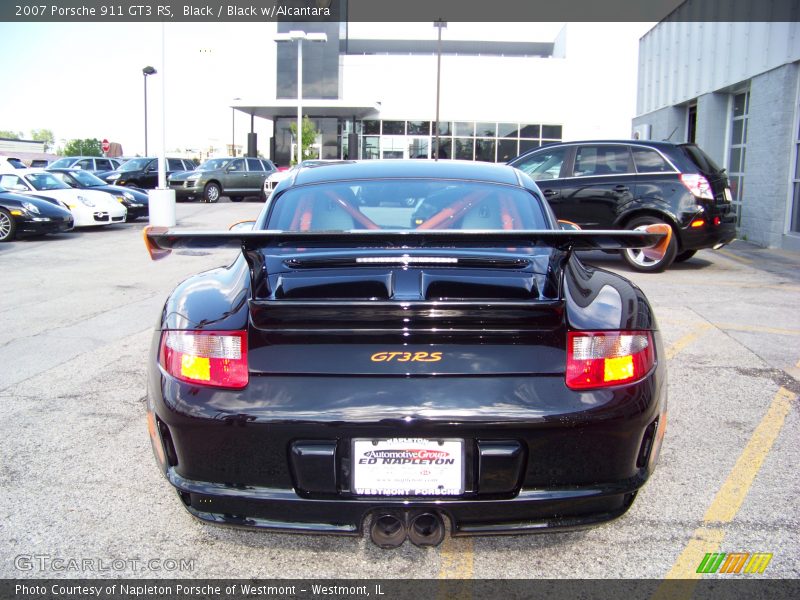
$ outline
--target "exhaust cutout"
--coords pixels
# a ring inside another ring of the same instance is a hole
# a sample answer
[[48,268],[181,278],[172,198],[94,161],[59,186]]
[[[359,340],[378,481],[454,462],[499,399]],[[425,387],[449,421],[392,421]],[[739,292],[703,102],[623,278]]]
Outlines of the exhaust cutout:
[[445,534],[444,522],[438,514],[431,512],[422,512],[412,515],[408,529],[408,538],[415,546],[437,546],[443,541]]
[[377,513],[373,517],[370,529],[370,535],[372,542],[381,548],[386,549],[396,548],[402,545],[406,538],[406,527],[402,516],[392,513]]

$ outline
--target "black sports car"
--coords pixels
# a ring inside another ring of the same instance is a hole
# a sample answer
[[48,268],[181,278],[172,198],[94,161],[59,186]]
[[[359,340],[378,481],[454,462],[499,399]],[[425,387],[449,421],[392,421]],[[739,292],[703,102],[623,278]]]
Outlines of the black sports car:
[[[661,224],[644,231],[562,231],[534,181],[511,166],[456,162],[372,161],[300,169],[276,188],[250,231],[198,232],[148,227],[144,236],[152,256],[159,259],[175,248],[237,247],[243,250],[230,266],[195,275],[178,286],[167,300],[153,338],[148,381],[148,423],[156,459],[190,513],[204,521],[298,532],[360,535],[366,528],[381,547],[399,546],[407,537],[417,545],[436,545],[443,539],[447,518],[453,535],[514,533],[585,527],[623,515],[654,468],[666,423],[667,391],[665,360],[654,314],[642,291],[620,275],[582,265],[573,249],[649,248],[654,255],[669,246],[669,228]],[[376,189],[392,202],[375,202]]]
[[57,200],[13,193],[0,187],[0,242],[10,241],[18,237],[64,232],[72,230],[74,226],[74,218],[68,209],[59,205]]
[[126,221],[133,221],[141,217],[149,215],[149,198],[146,192],[139,189],[108,184],[96,175],[90,172],[81,169],[49,168],[48,171],[72,188],[85,189],[91,189],[105,191],[111,194],[127,208]]

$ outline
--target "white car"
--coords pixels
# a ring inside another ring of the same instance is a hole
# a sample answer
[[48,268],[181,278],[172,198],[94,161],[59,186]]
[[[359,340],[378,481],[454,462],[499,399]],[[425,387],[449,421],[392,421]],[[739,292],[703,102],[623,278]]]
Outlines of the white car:
[[269,196],[276,186],[283,180],[292,175],[299,168],[321,166],[325,164],[348,162],[350,161],[335,159],[308,159],[286,170],[280,171],[276,171],[270,174],[265,181],[263,190],[265,198]]
[[37,195],[43,194],[57,201],[73,215],[75,227],[84,227],[102,225],[126,221],[127,209],[110,193],[103,191],[72,188],[46,171],[38,169],[18,169],[13,172],[0,172],[0,186],[10,191],[26,194]]

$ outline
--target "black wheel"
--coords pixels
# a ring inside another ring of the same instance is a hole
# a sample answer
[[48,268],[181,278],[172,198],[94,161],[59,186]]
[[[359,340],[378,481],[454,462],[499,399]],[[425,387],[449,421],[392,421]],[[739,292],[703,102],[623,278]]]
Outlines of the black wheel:
[[221,194],[221,190],[219,185],[213,182],[207,184],[204,189],[203,198],[205,202],[216,203],[219,199]]
[[243,197],[241,196],[230,196],[229,198],[231,202],[241,202],[243,199]]
[[674,262],[678,263],[687,261],[691,258],[696,254],[697,250],[689,250],[678,253],[676,256]]
[[6,210],[0,208],[0,242],[12,241],[15,237],[16,227],[16,222]]
[[[660,272],[666,269],[675,259],[677,252],[677,241],[673,232],[668,248],[664,256],[661,260],[654,260],[647,257],[641,249],[626,249],[621,252],[622,256],[632,269],[642,272]],[[627,230],[643,230],[647,225],[656,224],[666,224],[664,220],[651,216],[634,217],[626,226]]]

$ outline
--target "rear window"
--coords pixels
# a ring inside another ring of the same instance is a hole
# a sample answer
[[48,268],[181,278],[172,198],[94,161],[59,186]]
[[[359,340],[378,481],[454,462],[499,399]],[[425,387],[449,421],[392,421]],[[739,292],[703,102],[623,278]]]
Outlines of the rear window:
[[642,173],[674,172],[674,170],[664,158],[661,154],[651,148],[632,147],[633,156],[637,172]]
[[274,200],[265,228],[288,231],[344,231],[358,229],[409,230],[459,230],[549,229],[541,205],[535,196],[524,190],[510,186],[486,183],[418,180],[372,180],[310,185],[290,189]]
[[687,144],[680,146],[693,163],[704,173],[712,174],[716,174],[722,171],[722,170],[705,152],[696,145]]

